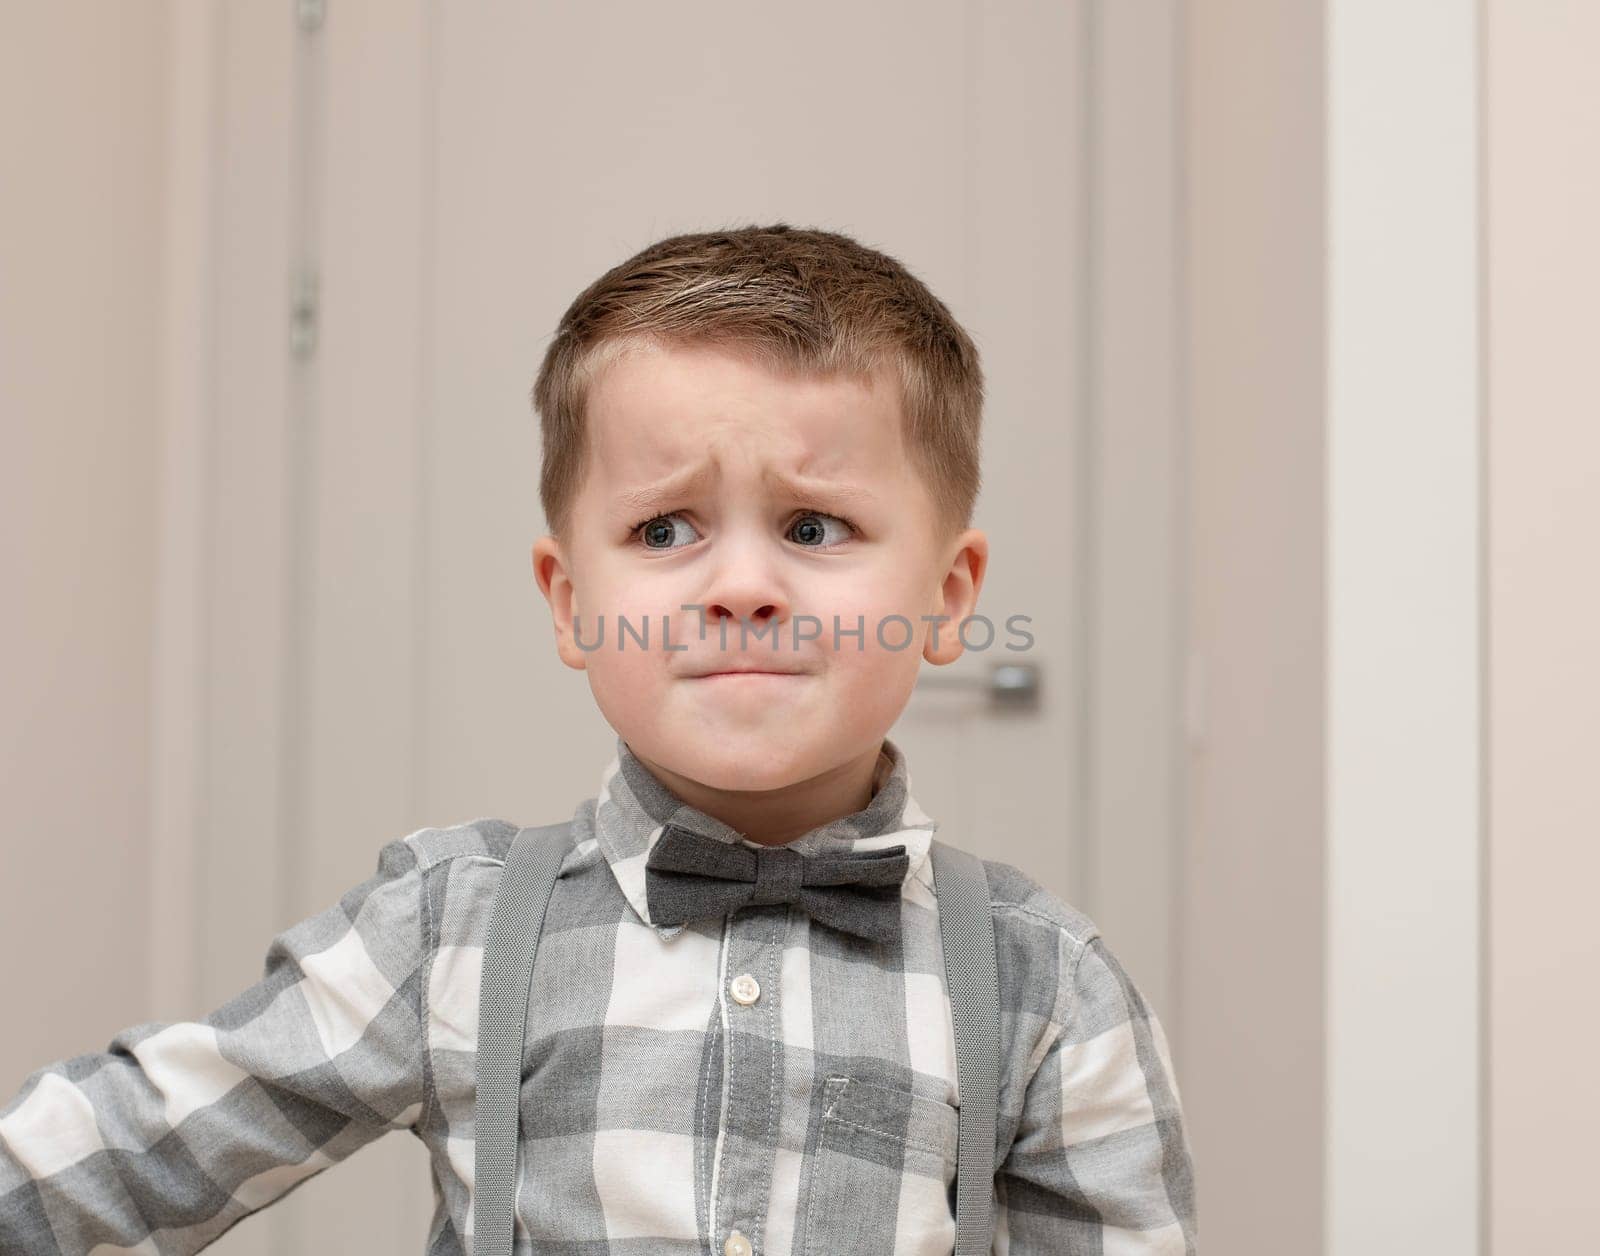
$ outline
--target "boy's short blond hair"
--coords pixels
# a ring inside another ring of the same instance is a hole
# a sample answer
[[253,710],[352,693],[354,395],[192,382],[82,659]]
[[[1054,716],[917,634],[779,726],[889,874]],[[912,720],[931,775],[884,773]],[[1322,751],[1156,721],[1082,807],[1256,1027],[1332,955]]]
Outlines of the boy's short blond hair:
[[541,503],[551,535],[566,539],[587,462],[585,407],[590,386],[608,364],[639,343],[673,346],[713,345],[747,354],[775,371],[866,379],[886,362],[899,383],[906,445],[950,537],[969,527],[980,484],[981,425],[984,385],[977,348],[943,303],[897,260],[841,234],[780,223],[671,236],[652,244],[600,276],[567,308],[545,353],[531,396],[542,431]]

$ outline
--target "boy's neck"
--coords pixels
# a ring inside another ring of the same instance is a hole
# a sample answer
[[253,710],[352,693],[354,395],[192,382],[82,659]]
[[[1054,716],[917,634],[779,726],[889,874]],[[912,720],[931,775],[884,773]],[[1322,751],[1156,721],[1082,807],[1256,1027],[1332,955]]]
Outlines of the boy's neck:
[[827,823],[867,808],[875,792],[875,781],[882,744],[818,776],[772,791],[728,791],[713,788],[675,773],[633,752],[643,765],[684,802],[734,829],[751,841],[768,846],[784,845]]

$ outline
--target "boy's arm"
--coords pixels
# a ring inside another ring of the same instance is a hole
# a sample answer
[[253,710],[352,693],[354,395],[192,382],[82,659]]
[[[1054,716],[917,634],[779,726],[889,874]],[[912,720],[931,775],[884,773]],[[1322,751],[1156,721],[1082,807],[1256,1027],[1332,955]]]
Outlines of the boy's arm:
[[416,1125],[426,1104],[422,982],[425,976],[421,873],[413,850],[402,838],[382,847],[376,874],[343,896],[338,904],[285,930],[269,944],[263,979],[199,1021],[142,1025],[119,1032],[104,1052],[82,1055],[36,1070],[0,1111],[0,1252],[81,1256],[98,1247],[173,1254],[198,1252],[241,1219],[390,1130]]
[[1197,1238],[1192,1163],[1166,1038],[1155,1015],[1098,934],[1081,945],[1063,937],[1075,953],[1063,961],[1064,980],[1053,1039],[1027,1085],[1023,1109],[1012,1147],[996,1175],[999,1212],[994,1251],[998,1256],[1035,1256],[1072,1251],[1116,1252],[1121,1256],[1194,1256]]

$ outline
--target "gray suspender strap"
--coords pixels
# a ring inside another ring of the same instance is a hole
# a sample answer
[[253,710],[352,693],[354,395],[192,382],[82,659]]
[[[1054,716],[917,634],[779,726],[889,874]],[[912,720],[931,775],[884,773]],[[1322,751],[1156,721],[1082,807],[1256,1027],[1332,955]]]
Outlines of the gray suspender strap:
[[473,1254],[477,1256],[511,1256],[514,1241],[513,1214],[522,1061],[534,959],[551,893],[570,840],[570,822],[520,829],[510,848],[492,908],[482,959],[476,1072]]
[[[522,1058],[534,960],[554,882],[570,842],[570,822],[520,830],[512,842],[492,909],[482,960],[476,1076],[473,1256],[511,1256],[514,1241],[513,1214]],[[992,1242],[992,1198],[998,1097],[999,1021],[996,955],[989,889],[980,858],[933,838],[931,853],[957,1053],[959,1109],[955,1256],[988,1256]]]
[[979,857],[933,838],[931,853],[957,1053],[959,1105],[955,1256],[990,1256],[992,1241],[992,1202],[999,1077],[999,1017],[997,964],[991,901],[985,870]]

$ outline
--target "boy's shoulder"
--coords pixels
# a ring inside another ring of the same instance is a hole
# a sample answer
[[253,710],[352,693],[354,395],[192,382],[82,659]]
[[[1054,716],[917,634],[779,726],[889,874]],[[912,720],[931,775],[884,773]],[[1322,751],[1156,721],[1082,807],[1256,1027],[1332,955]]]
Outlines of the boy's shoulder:
[[508,857],[511,844],[522,826],[498,817],[481,817],[450,825],[424,827],[395,840],[394,845],[407,847],[415,858],[418,871],[424,873],[437,866],[461,858],[476,858],[504,863]]
[[1098,926],[1088,915],[1049,890],[1026,872],[1003,860],[983,858],[992,909],[1002,1008],[1028,1011],[1042,1025],[1063,1025],[1076,998],[1082,962],[1093,946],[1104,946]]
[[1075,949],[1080,949],[1099,936],[1099,928],[1089,916],[1044,887],[1028,874],[1010,863],[985,857],[982,862],[986,872],[992,905],[998,918],[1010,917],[1021,923],[1057,929],[1065,933]]

